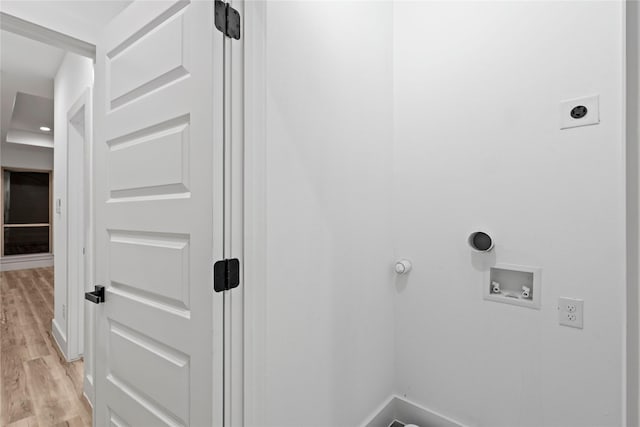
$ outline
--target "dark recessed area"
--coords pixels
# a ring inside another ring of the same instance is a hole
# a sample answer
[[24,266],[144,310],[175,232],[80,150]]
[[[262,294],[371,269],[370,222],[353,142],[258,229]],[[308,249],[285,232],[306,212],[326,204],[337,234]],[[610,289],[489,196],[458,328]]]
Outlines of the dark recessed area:
[[484,232],[479,231],[472,233],[469,237],[468,242],[471,247],[475,250],[483,252],[491,250],[493,247],[493,240],[488,234]]

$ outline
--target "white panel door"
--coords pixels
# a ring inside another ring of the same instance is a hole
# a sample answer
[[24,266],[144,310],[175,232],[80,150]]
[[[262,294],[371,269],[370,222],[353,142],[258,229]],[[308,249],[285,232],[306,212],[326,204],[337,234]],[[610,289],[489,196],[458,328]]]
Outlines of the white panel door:
[[223,256],[223,227],[222,34],[215,30],[213,1],[135,1],[109,24],[97,48],[95,92],[96,282],[106,287],[106,301],[96,307],[96,385],[95,426],[209,426],[222,424],[222,398],[223,382],[222,295],[213,293],[212,264]]

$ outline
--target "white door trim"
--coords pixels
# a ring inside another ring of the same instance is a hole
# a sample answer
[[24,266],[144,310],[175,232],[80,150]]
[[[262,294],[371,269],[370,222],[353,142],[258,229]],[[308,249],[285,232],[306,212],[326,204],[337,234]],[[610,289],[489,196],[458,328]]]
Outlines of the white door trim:
[[639,229],[640,225],[639,175],[640,159],[640,152],[638,148],[638,141],[640,137],[640,79],[637,75],[640,71],[640,25],[638,20],[640,16],[640,3],[628,0],[625,5],[626,55],[625,109],[626,109],[625,125],[626,129],[627,188],[627,258],[626,317],[627,321],[625,357],[626,366],[625,387],[623,391],[626,395],[626,424],[632,426],[640,424],[640,317],[638,313],[640,306],[640,295],[638,290],[640,255]]
[[25,20],[4,12],[0,12],[0,29],[52,46],[66,50],[94,60],[96,51],[95,45],[59,32]]
[[[244,235],[244,127],[244,68],[244,35],[238,40],[225,37],[225,165],[225,248],[225,258],[237,258],[243,261]],[[243,394],[244,356],[244,310],[243,303],[245,294],[242,273],[239,287],[225,293],[225,379],[225,418],[225,426],[244,426]],[[244,16],[245,0],[228,0],[231,6]]]
[[[83,244],[88,236],[78,234],[76,229],[67,224],[67,243],[66,247],[67,255],[67,303],[68,310],[67,317],[67,355],[69,360],[74,360],[82,356],[83,352],[84,293],[85,285],[70,278],[68,273],[81,265],[86,268],[85,264],[82,259],[78,259],[77,254],[70,253],[70,241],[79,240]],[[71,122],[84,107],[83,118],[84,122],[83,137],[83,157],[82,174],[86,179],[89,166],[87,152],[91,146],[91,104],[90,93],[91,89],[87,86],[66,114],[67,138],[67,157],[66,161],[67,169],[67,178],[70,177],[69,172],[74,166],[69,156],[71,135],[69,131],[72,126]],[[82,205],[82,212],[75,212],[86,220],[86,213],[88,202],[83,196]],[[70,194],[72,183],[67,179],[67,194]],[[69,223],[69,217],[67,213],[67,220]],[[70,206],[67,206],[68,214]]]
[[[74,166],[70,158],[70,136],[69,127],[73,126],[70,121],[83,109],[84,122],[83,137],[83,162],[81,174],[84,182],[81,211],[75,213],[83,219],[83,227],[81,231],[67,223],[67,242],[66,246],[67,256],[67,284],[67,299],[66,304],[68,308],[67,319],[67,356],[69,360],[73,360],[84,357],[84,380],[83,393],[92,405],[94,401],[94,383],[93,379],[94,359],[94,309],[92,305],[85,304],[84,293],[89,290],[94,280],[93,237],[94,233],[93,222],[93,191],[92,166],[93,128],[92,123],[93,111],[91,87],[86,87],[67,113],[67,177],[70,178],[69,170]],[[70,243],[71,239],[78,239],[81,243],[80,248],[84,247],[84,258],[70,252]],[[69,272],[82,266],[83,275],[80,281],[70,279]],[[67,178],[67,192],[68,197],[73,190],[69,187],[72,183]],[[67,222],[69,217],[67,207]]]
[[248,1],[244,7],[244,98],[244,217],[244,314],[244,426],[264,426],[266,412],[266,318],[266,219],[266,79],[266,2]]

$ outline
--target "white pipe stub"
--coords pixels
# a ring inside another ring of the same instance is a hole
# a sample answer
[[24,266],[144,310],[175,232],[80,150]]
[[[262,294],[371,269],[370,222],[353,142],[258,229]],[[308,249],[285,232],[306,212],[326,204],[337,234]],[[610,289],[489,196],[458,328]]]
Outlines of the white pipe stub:
[[487,252],[491,251],[494,247],[494,241],[492,237],[486,232],[480,231],[475,231],[468,236],[467,243],[472,249],[477,252]]
[[403,259],[398,261],[397,261],[395,265],[395,272],[398,274],[406,274],[410,272],[412,267],[411,262],[407,260]]

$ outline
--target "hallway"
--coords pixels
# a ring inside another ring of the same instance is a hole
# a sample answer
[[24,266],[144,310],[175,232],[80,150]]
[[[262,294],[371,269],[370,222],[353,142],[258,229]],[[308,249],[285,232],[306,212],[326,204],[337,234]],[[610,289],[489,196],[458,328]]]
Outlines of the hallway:
[[83,361],[67,363],[57,349],[51,331],[51,323],[53,316],[53,268],[41,268],[37,269],[0,272],[0,335],[1,357],[0,361],[1,389],[0,426],[87,426],[91,425],[91,410],[82,397]]

